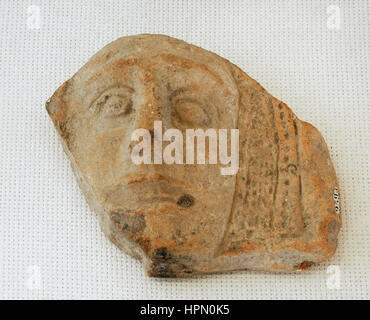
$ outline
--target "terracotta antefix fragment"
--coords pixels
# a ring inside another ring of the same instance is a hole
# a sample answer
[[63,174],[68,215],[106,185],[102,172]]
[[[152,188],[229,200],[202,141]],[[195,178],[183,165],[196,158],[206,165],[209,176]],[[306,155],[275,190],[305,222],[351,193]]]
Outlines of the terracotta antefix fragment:
[[[148,275],[156,277],[184,277],[198,274],[247,269],[277,272],[305,269],[332,256],[336,250],[338,233],[341,226],[340,195],[336,175],[324,139],[315,127],[298,119],[288,106],[272,96],[254,80],[232,63],[211,52],[168,36],[144,34],[121,38],[107,45],[97,53],[70,79],[60,86],[46,104],[46,108],[57,130],[78,182],[91,208],[98,213],[102,229],[112,242],[125,252],[141,260]],[[185,134],[185,129],[239,129],[239,170],[233,175],[220,175],[221,164],[168,164],[164,163],[134,164],[130,153],[138,142],[130,139],[134,130],[140,128],[153,132],[155,121],[161,121],[163,131],[172,128],[178,129]]]

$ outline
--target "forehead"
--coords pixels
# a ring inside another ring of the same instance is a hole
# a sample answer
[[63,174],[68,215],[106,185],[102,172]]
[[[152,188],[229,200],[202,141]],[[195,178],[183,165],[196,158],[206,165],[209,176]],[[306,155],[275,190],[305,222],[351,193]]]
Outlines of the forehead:
[[147,82],[160,80],[162,75],[166,73],[166,79],[178,79],[183,78],[199,82],[200,87],[203,82],[213,83],[216,86],[223,86],[228,87],[232,91],[236,90],[236,85],[230,70],[228,62],[215,54],[198,47],[189,44],[179,40],[159,35],[142,35],[138,36],[128,37],[121,38],[109,44],[93,56],[88,63],[79,70],[73,78],[73,82],[79,89],[89,87],[92,89],[97,86],[112,85],[121,81],[136,81]]

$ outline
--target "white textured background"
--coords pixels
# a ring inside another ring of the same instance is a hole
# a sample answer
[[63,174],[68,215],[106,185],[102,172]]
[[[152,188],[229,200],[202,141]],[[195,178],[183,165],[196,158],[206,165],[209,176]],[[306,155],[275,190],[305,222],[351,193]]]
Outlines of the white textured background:
[[[298,298],[315,299],[370,298],[370,203],[369,199],[370,99],[369,93],[370,43],[369,21],[370,5],[368,1],[116,1],[20,1],[0,0],[0,299],[23,298],[102,298],[125,299],[132,298],[249,299],[274,298],[279,299]],[[138,33],[162,33],[179,38],[220,54],[235,63],[258,81],[272,94],[287,103],[301,119],[313,123],[323,134],[329,146],[340,183],[343,214],[343,224],[337,252],[331,260],[302,273],[279,275],[247,271],[179,280],[151,279],[146,277],[139,263],[121,252],[102,235],[96,215],[90,211],[74,179],[68,162],[43,105],[61,83],[73,75],[97,50],[118,37]],[[341,13],[340,30],[327,28],[328,5],[338,5]],[[341,289],[327,288],[328,265],[337,265],[341,272]],[[41,17],[40,29],[29,29],[31,13],[26,11],[30,5],[39,5]]]

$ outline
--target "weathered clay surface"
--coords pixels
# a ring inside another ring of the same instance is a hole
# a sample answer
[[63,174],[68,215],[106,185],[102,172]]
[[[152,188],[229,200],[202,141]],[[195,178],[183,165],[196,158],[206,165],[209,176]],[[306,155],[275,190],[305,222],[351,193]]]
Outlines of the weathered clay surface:
[[[230,62],[206,50],[166,36],[148,34],[121,38],[111,43],[98,52],[70,79],[60,86],[48,102],[46,108],[59,134],[78,182],[92,208],[98,213],[103,231],[117,246],[132,256],[141,260],[149,276],[176,277],[215,272],[245,269],[272,271],[291,271],[305,268],[325,260],[335,253],[341,221],[340,207],[333,197],[338,187],[336,175],[325,143],[320,133],[311,125],[298,119],[284,103],[273,97],[254,80]],[[130,157],[132,131],[137,128],[153,129],[153,120],[162,120],[164,130],[171,128],[238,128],[240,132],[240,170],[234,177],[220,175],[220,165],[134,165]],[[179,109],[184,101],[192,102],[185,115]],[[203,111],[191,110],[193,105],[200,107]]]

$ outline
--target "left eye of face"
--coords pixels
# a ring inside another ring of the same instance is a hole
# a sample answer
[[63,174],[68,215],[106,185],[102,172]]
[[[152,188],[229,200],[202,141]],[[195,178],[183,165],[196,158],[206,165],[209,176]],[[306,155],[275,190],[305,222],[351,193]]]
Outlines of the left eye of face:
[[92,104],[88,110],[101,115],[105,117],[110,117],[114,118],[119,117],[123,117],[128,115],[132,112],[133,106],[131,91],[127,88],[112,88],[102,93]]
[[127,115],[132,112],[132,101],[129,97],[125,96],[117,95],[112,95],[114,96],[110,96],[107,98],[103,98],[107,100],[103,103],[101,110],[101,113],[105,116],[115,117]]

